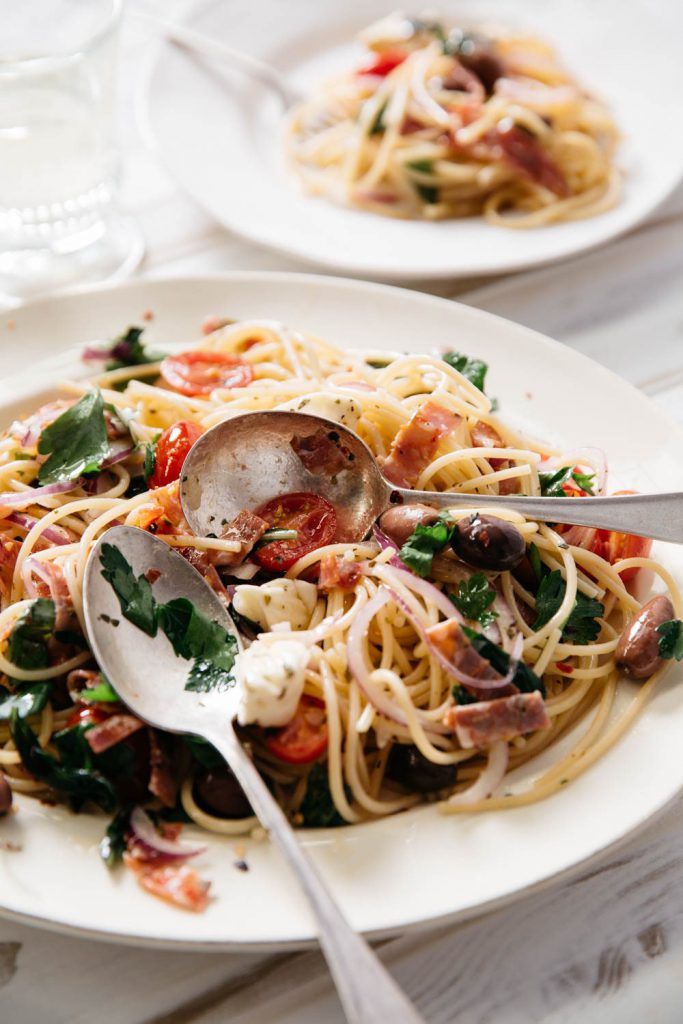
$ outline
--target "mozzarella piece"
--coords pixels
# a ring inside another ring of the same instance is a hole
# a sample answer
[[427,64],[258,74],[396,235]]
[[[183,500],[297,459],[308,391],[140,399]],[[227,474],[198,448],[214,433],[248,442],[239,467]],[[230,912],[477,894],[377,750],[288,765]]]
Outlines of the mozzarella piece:
[[305,671],[309,660],[310,649],[298,640],[256,640],[249,648],[236,656],[233,672],[241,694],[236,717],[241,725],[256,724],[266,727],[285,726],[294,716],[303,692]]
[[352,397],[335,392],[314,392],[307,395],[290,400],[275,407],[279,410],[290,410],[319,416],[341,424],[351,429],[355,427],[361,416],[362,410],[357,400]]
[[257,623],[264,631],[271,631],[276,624],[289,623],[292,630],[302,630],[308,628],[318,597],[317,586],[306,581],[286,579],[274,579],[259,585],[237,585],[233,598],[233,605],[237,613]]

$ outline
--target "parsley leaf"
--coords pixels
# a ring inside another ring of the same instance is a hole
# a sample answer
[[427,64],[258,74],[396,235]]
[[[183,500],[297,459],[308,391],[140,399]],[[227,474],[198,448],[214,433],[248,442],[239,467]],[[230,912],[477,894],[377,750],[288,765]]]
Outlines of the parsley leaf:
[[[492,667],[503,676],[507,673],[509,665],[509,656],[505,651],[482,634],[463,625],[462,630],[477,652],[489,661]],[[521,659],[517,665],[515,673],[511,681],[516,685],[521,692],[530,692],[538,689],[545,698],[545,688],[541,678],[534,673]]]
[[120,698],[108,680],[103,676],[98,684],[75,695],[81,702],[90,704],[95,703],[111,703],[118,702]]
[[553,472],[539,473],[539,479],[542,495],[548,497],[567,497],[562,485],[571,480],[589,495],[593,495],[593,488],[594,474],[586,474],[574,471],[571,466],[566,466]]
[[496,612],[488,610],[495,598],[495,590],[484,573],[476,573],[466,581],[462,581],[458,584],[455,592],[448,595],[450,599],[458,610],[465,618],[480,622],[483,627],[490,625],[498,616]]
[[187,598],[178,598],[158,607],[161,627],[172,644],[176,655],[194,660],[185,688],[199,692],[206,692],[216,689],[226,689],[235,683],[231,672],[237,652],[237,641],[235,636],[227,632],[219,623],[211,621],[197,611]]
[[145,449],[143,474],[145,482],[148,483],[155,470],[157,457],[156,450],[156,441],[147,442]]
[[148,635],[154,637],[158,627],[158,610],[149,581],[142,575],[136,578],[131,567],[119,549],[108,543],[103,543],[100,558],[102,569],[102,575],[112,586],[118,598],[122,615]]
[[24,611],[14,624],[8,639],[8,659],[19,668],[32,670],[49,667],[49,654],[47,643],[53,632],[55,621],[55,605],[51,599],[38,598]]
[[657,627],[657,631],[660,635],[659,644],[659,653],[661,657],[667,659],[674,658],[678,661],[683,660],[683,621],[676,619],[664,622]]
[[484,393],[486,375],[488,370],[488,364],[480,360],[472,359],[465,355],[454,351],[450,351],[443,354],[442,358],[447,364],[460,373],[476,387]]
[[[43,681],[45,682],[31,683],[23,686],[15,692],[7,694],[0,701],[0,721],[7,721],[16,708],[19,717],[24,718],[39,713],[46,706],[52,687],[51,681]],[[1,689],[0,693],[5,693]]]
[[[313,828],[322,827],[337,827],[347,824],[337,811],[332,799],[329,787],[327,768],[325,764],[316,761],[308,776],[305,795],[300,808],[304,826]],[[351,800],[351,791],[345,786],[347,798]]]
[[93,389],[85,394],[82,398],[42,431],[38,446],[39,454],[49,456],[46,462],[41,466],[38,477],[40,483],[45,484],[74,480],[84,473],[98,472],[110,451],[104,414],[104,402],[99,389]]
[[[596,620],[604,614],[604,606],[595,599],[589,598],[581,592],[577,592],[576,600],[570,614],[563,627],[561,639],[566,642],[584,645],[596,639],[600,632],[600,623]],[[566,590],[566,584],[559,570],[555,570],[543,576],[536,597],[536,619],[533,625],[533,629],[539,629],[549,621],[561,606]]]
[[434,524],[429,527],[419,523],[415,530],[401,548],[399,554],[402,561],[418,575],[422,577],[428,576],[431,570],[434,555],[443,550],[451,539],[455,531],[455,526],[450,523],[448,513],[442,513]]
[[107,349],[102,352],[110,356],[110,360],[105,367],[107,371],[113,370],[125,367],[143,365],[157,362],[163,358],[164,354],[146,350],[141,340],[144,328],[131,326],[114,340]]
[[104,836],[99,845],[100,856],[108,868],[113,868],[120,862],[127,847],[126,836],[129,825],[129,810],[119,812],[115,815],[107,828]]
[[48,786],[69,797],[73,806],[80,807],[85,801],[91,801],[107,811],[111,811],[115,808],[117,801],[115,790],[107,778],[91,766],[83,767],[76,767],[59,761],[40,746],[38,739],[26,721],[20,717],[19,712],[16,708],[10,716],[10,730],[14,744],[21,758],[23,765],[34,777]]

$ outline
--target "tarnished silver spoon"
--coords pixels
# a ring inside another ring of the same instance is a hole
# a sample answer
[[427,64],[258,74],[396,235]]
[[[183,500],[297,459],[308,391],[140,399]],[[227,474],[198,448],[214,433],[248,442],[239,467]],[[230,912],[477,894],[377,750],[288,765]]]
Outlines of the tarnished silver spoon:
[[423,1020],[361,936],[350,927],[234,731],[233,724],[239,696],[236,686],[220,692],[198,692],[185,689],[190,662],[178,656],[162,631],[152,638],[123,617],[113,587],[102,575],[101,553],[104,542],[118,548],[137,576],[147,573],[157,602],[163,602],[186,596],[203,615],[223,626],[241,644],[237,630],[224,606],[196,570],[179,553],[141,529],[121,526],[108,530],[93,549],[86,568],[83,597],[88,638],[96,660],[125,704],[144,721],[167,732],[190,733],[206,739],[220,752],[233,771],[265,830],[284,856],[302,888],[316,919],[319,939],[348,1021],[360,1024],[390,1021],[418,1024]]
[[[222,422],[205,433],[194,445],[183,467],[180,492],[184,514],[192,530],[200,536],[220,535],[223,528],[243,510],[254,510],[273,497],[301,490],[320,494],[336,506],[338,522],[337,541],[360,541],[368,532],[377,518],[394,503],[424,503],[439,507],[502,507],[517,511],[531,519],[600,528],[683,544],[683,496],[681,492],[606,497],[562,498],[487,495],[452,492],[417,491],[394,486],[384,478],[370,449],[350,429],[324,418],[294,411],[249,412]],[[336,436],[352,458],[346,460],[346,468],[332,473],[310,473],[295,448],[302,449],[301,441],[319,435],[320,431]]]

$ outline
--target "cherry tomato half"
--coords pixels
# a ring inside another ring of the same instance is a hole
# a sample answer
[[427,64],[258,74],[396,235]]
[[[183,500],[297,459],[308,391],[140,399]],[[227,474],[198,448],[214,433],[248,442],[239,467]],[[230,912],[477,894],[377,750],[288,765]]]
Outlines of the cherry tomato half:
[[251,365],[235,356],[209,351],[192,351],[169,356],[162,361],[160,368],[161,376],[170,387],[184,395],[191,397],[210,394],[215,388],[241,388],[251,383],[254,375]]
[[156,445],[156,458],[154,470],[148,481],[150,490],[165,486],[179,479],[183,464],[191,448],[203,432],[201,427],[190,421],[181,420],[163,432]]
[[107,710],[96,706],[81,704],[77,704],[75,708],[66,723],[66,728],[70,728],[80,725],[94,725],[99,724],[105,721],[109,718],[111,713]]
[[399,49],[391,49],[376,54],[369,63],[359,68],[356,74],[361,75],[372,75],[380,77],[385,77],[405,60],[408,54],[405,50]]
[[337,527],[337,516],[333,505],[321,496],[306,492],[294,492],[270,500],[253,511],[274,528],[297,530],[297,538],[289,540],[272,541],[257,549],[251,557],[264,568],[274,572],[287,570],[302,556],[328,544],[333,540]]
[[[649,556],[653,543],[652,539],[613,531],[598,530],[591,545],[590,550],[604,558],[612,564],[623,559],[639,557],[645,558]],[[632,582],[641,570],[637,566],[621,571],[620,576],[625,585]],[[633,491],[619,491],[614,494],[633,494]]]
[[325,705],[320,699],[303,694],[293,719],[285,726],[275,729],[266,729],[264,735],[264,743],[268,750],[277,758],[288,763],[297,764],[309,763],[319,758],[327,748],[328,740],[328,732]]

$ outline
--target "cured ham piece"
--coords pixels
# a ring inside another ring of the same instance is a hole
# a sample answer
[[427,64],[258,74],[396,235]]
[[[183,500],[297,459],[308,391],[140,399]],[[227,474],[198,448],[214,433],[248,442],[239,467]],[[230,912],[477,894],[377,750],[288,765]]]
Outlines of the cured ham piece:
[[174,807],[176,802],[178,787],[178,783],[172,771],[170,758],[163,744],[164,742],[155,729],[149,729],[150,775],[148,786],[149,791],[155,796],[167,807]]
[[93,753],[99,754],[109,749],[144,727],[144,723],[134,716],[129,714],[116,714],[109,717],[103,722],[88,729],[85,733],[85,737]]
[[211,560],[217,565],[228,566],[239,566],[270,526],[268,522],[252,512],[243,509],[227,526],[221,535],[221,539],[240,543],[240,550],[236,552],[222,552]]
[[362,570],[359,563],[345,560],[334,554],[329,553],[323,556],[320,561],[320,568],[318,584],[318,588],[325,592],[335,589],[352,590],[362,575]]
[[[478,421],[471,430],[471,437],[474,447],[501,448],[505,447],[504,441],[495,429],[490,425],[482,421]],[[519,481],[514,478],[499,481],[499,494],[512,494],[518,492]],[[510,462],[506,459],[493,458],[488,458],[489,463],[494,471],[510,468]]]
[[304,437],[294,436],[291,441],[291,447],[307,471],[315,475],[333,476],[351,467],[354,458],[353,454],[341,441],[340,433],[322,427],[314,433]]
[[[516,692],[517,688],[498,673],[487,659],[480,655],[464,633],[457,619],[452,618],[427,629],[425,634],[430,649],[437,655],[442,666],[447,669],[451,667],[456,678],[465,677],[468,681],[463,683],[469,691],[478,696],[500,696]],[[495,685],[495,681],[500,681],[500,687]],[[481,687],[476,686],[481,681]]]
[[541,693],[537,691],[527,692],[466,705],[459,705],[449,708],[444,715],[444,724],[454,729],[462,748],[487,748],[496,742],[509,740],[542,729],[549,728],[551,724]]
[[508,165],[525,177],[562,198],[567,198],[571,194],[568,184],[560,168],[535,137],[506,118],[484,136],[484,144],[489,151],[489,158]]
[[198,912],[205,910],[208,904],[210,883],[201,880],[196,870],[186,865],[166,865],[156,866],[152,863],[143,862],[127,852],[124,856],[124,863],[135,873],[142,888],[156,896],[182,909]]
[[426,401],[412,417],[409,422],[401,427],[392,444],[390,452],[383,465],[383,473],[389,481],[400,487],[413,487],[422,472],[434,458],[442,440],[456,429],[461,422],[460,416],[432,401]]

